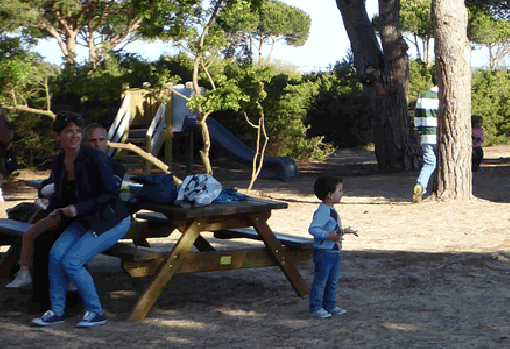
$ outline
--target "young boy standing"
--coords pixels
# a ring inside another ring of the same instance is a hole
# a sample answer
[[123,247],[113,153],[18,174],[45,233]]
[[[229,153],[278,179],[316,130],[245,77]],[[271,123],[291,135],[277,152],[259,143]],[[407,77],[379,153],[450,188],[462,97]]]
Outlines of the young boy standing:
[[314,186],[314,192],[318,199],[322,201],[318,208],[314,213],[313,219],[309,227],[309,232],[314,238],[314,244],[313,261],[315,266],[313,283],[310,291],[309,300],[309,312],[310,316],[320,318],[327,318],[336,315],[346,314],[348,310],[336,307],[336,287],[339,277],[341,258],[342,236],[346,233],[351,233],[357,236],[356,231],[342,228],[341,220],[336,211],[334,205],[340,202],[343,195],[343,183],[341,179],[336,178],[329,176],[323,176],[316,180]]

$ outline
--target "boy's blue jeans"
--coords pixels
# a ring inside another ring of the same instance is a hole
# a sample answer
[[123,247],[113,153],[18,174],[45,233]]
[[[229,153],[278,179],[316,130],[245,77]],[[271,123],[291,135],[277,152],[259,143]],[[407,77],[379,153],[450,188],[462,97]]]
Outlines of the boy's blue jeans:
[[313,312],[323,308],[327,310],[333,310],[336,306],[336,288],[340,273],[341,257],[341,253],[337,252],[332,252],[324,250],[315,249],[313,253],[313,259],[315,267],[314,273],[314,277],[309,297],[309,312]]
[[58,314],[65,314],[66,296],[67,289],[66,286],[67,280],[72,281],[78,290],[87,311],[98,314],[102,314],[102,308],[98,294],[92,277],[84,265],[92,258],[116,244],[118,240],[124,237],[130,226],[131,217],[127,216],[118,225],[96,237],[92,231],[84,231],[85,229],[80,223],[76,222],[72,223],[60,236],[51,249],[49,263],[50,291],[50,298],[53,311]]
[[434,172],[436,167],[436,156],[435,152],[436,148],[436,145],[426,144],[422,144],[422,151],[423,157],[422,166],[417,182],[423,189],[423,194],[427,194],[427,189],[430,178]]

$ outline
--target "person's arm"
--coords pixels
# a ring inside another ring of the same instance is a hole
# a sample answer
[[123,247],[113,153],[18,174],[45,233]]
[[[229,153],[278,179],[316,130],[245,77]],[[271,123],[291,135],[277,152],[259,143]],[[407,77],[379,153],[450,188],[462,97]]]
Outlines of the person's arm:
[[329,210],[319,208],[319,209],[315,211],[313,219],[309,227],[309,233],[316,238],[324,240],[328,239],[332,241],[337,242],[339,237],[335,228],[337,225],[333,222],[331,222],[331,218]]
[[55,185],[54,189],[55,193],[49,197],[48,204],[46,211],[50,213],[59,207],[60,192],[58,187],[59,183],[57,183],[57,178],[59,171],[58,172],[59,160],[59,155],[58,155],[53,158],[52,165],[52,169],[51,174],[49,180],[53,181]]

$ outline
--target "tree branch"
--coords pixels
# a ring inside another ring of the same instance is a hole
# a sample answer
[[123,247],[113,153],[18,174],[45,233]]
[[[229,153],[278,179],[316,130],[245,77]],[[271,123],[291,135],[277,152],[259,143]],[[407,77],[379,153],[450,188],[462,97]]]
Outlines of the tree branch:
[[48,110],[36,109],[20,105],[16,105],[12,107],[2,106],[3,109],[14,110],[24,111],[40,115],[45,115],[50,117],[55,120],[55,116],[51,110]]
[[[108,146],[114,148],[118,148],[128,150],[136,153],[146,160],[151,162],[155,166],[161,169],[166,173],[171,173],[170,167],[160,160],[151,154],[144,151],[140,148],[134,145],[129,143],[125,144],[121,143],[112,143],[108,141]],[[183,182],[174,175],[174,182],[179,185]]]

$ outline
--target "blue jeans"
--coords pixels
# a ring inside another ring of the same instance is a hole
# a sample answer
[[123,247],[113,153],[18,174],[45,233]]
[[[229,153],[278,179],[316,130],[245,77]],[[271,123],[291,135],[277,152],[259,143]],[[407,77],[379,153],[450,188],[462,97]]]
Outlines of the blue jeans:
[[330,311],[336,307],[336,288],[340,272],[341,258],[341,254],[324,250],[315,249],[313,253],[313,259],[315,267],[314,273],[314,277],[309,297],[309,312],[313,312],[323,308]]
[[427,189],[430,178],[434,172],[436,167],[436,154],[435,156],[436,145],[426,144],[422,144],[422,151],[423,157],[422,166],[417,182],[423,189],[423,194],[427,194]]
[[94,236],[93,231],[85,231],[85,229],[79,222],[73,222],[61,235],[53,246],[50,252],[49,266],[50,288],[50,297],[52,310],[58,314],[64,314],[66,301],[66,286],[67,280],[72,281],[78,290],[87,311],[102,315],[102,308],[98,294],[92,277],[84,265],[92,258],[116,244],[118,240],[124,237],[130,226],[131,217],[127,216],[118,225],[98,236]]

